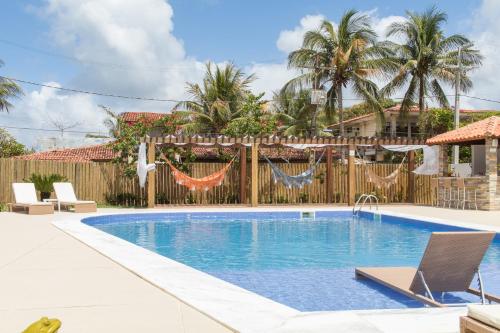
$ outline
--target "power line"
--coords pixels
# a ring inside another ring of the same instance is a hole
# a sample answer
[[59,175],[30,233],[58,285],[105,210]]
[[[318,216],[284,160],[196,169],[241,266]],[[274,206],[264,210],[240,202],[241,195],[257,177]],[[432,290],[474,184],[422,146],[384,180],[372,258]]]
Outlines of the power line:
[[[10,129],[25,130],[35,131],[50,132],[60,132],[60,130],[58,129],[50,129],[40,128],[26,127],[22,127],[10,126],[0,125],[0,128]],[[84,134],[100,134],[102,133],[94,130],[92,131],[75,130],[65,130],[65,133]]]
[[[0,74],[0,78],[26,84],[60,90],[69,92],[86,94],[100,96],[105,97],[125,99],[136,100],[150,101],[161,102],[170,102],[175,103],[186,102],[186,100],[155,98],[122,95],[91,91],[81,90],[80,89],[68,88],[46,84],[25,80],[10,77],[2,76]],[[461,94],[460,96],[473,99],[496,103],[500,104],[500,100],[496,100],[480,97],[465,95]],[[364,101],[364,99],[360,98],[343,98],[344,101]],[[286,98],[283,100],[296,100],[309,99],[307,98],[299,98]],[[396,100],[403,100],[405,97],[392,97],[389,99]],[[445,94],[446,97],[455,96],[454,94]],[[425,98],[434,98],[438,96],[425,96]]]
[[[126,99],[139,100],[149,101],[164,102],[172,102],[174,103],[185,102],[185,100],[168,99],[158,98],[141,97],[135,96],[129,96],[114,94],[98,92],[82,90],[57,86],[30,81],[9,77],[4,76],[0,76],[0,78],[26,84],[43,87],[65,91],[77,93],[87,94],[101,96],[106,97]],[[360,98],[343,98],[344,101],[364,101],[364,99]],[[307,99],[309,98],[288,98],[284,100],[296,100]],[[402,100],[403,98],[391,98],[394,100],[398,99]],[[445,95],[448,96],[454,96],[452,95]],[[429,97],[435,97],[433,96],[426,96]]]
[[465,95],[460,95],[460,96],[469,98],[479,100],[485,101],[493,103],[497,103],[500,104],[500,100],[493,100],[491,99],[478,97]]
[[17,82],[31,85],[43,87],[65,91],[99,96],[116,98],[138,100],[150,101],[165,102],[183,102],[179,100],[154,98],[140,97],[112,94],[81,90],[77,89],[67,88],[40,83],[24,80],[8,77],[0,76],[0,78]]

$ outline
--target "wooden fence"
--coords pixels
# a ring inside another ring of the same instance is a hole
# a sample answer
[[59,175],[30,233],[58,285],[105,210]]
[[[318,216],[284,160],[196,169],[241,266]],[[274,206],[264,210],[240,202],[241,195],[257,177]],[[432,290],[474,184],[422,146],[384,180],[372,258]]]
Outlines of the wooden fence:
[[[109,203],[127,205],[146,206],[146,190],[139,188],[137,178],[130,179],[124,176],[119,167],[112,163],[73,163],[53,161],[29,161],[10,159],[0,159],[0,203],[13,202],[11,186],[12,182],[21,182],[33,173],[46,174],[56,173],[64,176],[73,184],[78,197],[83,200],[94,200],[101,204]],[[206,192],[192,192],[180,185],[176,184],[166,165],[158,165],[156,179],[156,204],[197,204],[210,205],[239,203],[239,167],[235,165],[230,170],[222,185]],[[267,163],[259,163],[259,204],[270,204],[326,203],[326,167],[323,162],[318,166],[313,183],[301,189],[289,189],[272,181],[271,169]],[[374,185],[368,182],[362,165],[356,165],[356,194],[375,193],[383,203],[400,203],[407,202],[408,173],[404,167],[397,184],[387,189],[376,189]],[[332,168],[333,203],[347,203],[347,165],[334,164]],[[430,176],[415,176],[415,204],[431,204]],[[189,166],[192,177],[201,177],[212,173],[222,168],[225,163],[194,163]],[[310,166],[306,163],[276,163],[288,174],[300,174]],[[388,175],[397,168],[398,164],[373,164],[366,166],[374,169],[377,174],[383,176]],[[250,173],[247,178],[247,198],[250,198]]]

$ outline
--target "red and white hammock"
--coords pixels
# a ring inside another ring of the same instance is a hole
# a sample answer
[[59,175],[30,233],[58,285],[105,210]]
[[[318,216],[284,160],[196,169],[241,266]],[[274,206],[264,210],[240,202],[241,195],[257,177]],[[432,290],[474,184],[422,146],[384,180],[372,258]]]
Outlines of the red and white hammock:
[[226,165],[220,170],[212,174],[202,178],[193,178],[177,169],[168,159],[164,158],[166,162],[172,170],[172,174],[177,184],[184,186],[188,188],[192,191],[207,191],[212,188],[221,185],[229,168],[230,168],[235,158],[234,158]]

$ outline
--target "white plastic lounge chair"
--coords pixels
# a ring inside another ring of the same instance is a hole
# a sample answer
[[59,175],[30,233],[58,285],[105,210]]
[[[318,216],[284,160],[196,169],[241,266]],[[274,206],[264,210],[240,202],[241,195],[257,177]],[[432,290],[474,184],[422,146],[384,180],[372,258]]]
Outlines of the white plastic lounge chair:
[[468,315],[460,318],[460,333],[500,333],[500,305],[468,305]]
[[53,214],[54,208],[52,203],[47,203],[38,201],[35,187],[33,183],[13,183],[12,186],[15,198],[15,202],[12,206],[12,211],[16,208],[21,208],[26,211],[30,215],[36,215]]
[[73,207],[75,213],[81,213],[96,212],[97,209],[96,202],[92,201],[87,201],[77,200],[73,187],[71,183],[54,183],[53,185],[59,205],[65,207],[69,210],[70,207]]
[[[495,236],[496,232],[433,232],[418,268],[410,267],[378,267],[356,268],[356,277],[370,279],[405,295],[431,306],[439,307],[463,305],[464,304],[447,304],[441,303],[434,299],[432,292],[467,292],[481,297],[482,303],[488,301],[500,302],[500,297],[485,293],[479,269],[480,264],[491,242]],[[472,280],[477,274],[479,290],[470,287]]]

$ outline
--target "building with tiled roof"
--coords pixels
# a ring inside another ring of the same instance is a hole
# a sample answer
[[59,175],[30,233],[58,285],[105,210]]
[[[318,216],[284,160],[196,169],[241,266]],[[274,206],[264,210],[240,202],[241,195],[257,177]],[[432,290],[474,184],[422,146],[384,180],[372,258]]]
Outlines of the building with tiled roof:
[[[373,137],[382,132],[378,121],[376,112],[367,114],[351,118],[344,121],[344,125],[346,136],[356,136]],[[392,134],[390,136],[406,136],[408,132],[407,129],[407,121],[401,123],[400,114],[401,105],[397,105],[384,110],[384,115],[386,122],[383,132]],[[418,120],[420,115],[420,111],[418,107],[415,106],[410,108],[408,116],[411,124],[411,131],[414,135],[418,134]],[[488,112],[492,110],[482,110],[460,109],[460,115],[461,119],[466,119],[472,115]],[[336,123],[328,127],[334,131],[338,131],[340,123]]]
[[26,160],[46,160],[70,162],[101,162],[110,161],[118,155],[106,144],[101,145],[97,145],[84,147],[60,149],[52,150],[19,156],[15,159]]
[[455,130],[440,134],[427,140],[427,144],[433,145],[440,144],[465,143],[481,143],[485,141],[485,139],[496,139],[500,138],[500,116],[493,116],[483,120],[475,122]]
[[[16,159],[27,160],[46,160],[70,162],[108,162],[119,155],[112,150],[108,144],[102,144],[93,146],[85,147],[61,149],[40,152],[16,157]],[[270,149],[262,149],[262,151],[269,159],[277,161],[303,161],[308,160],[308,154],[304,150],[288,148],[274,148]],[[227,156],[231,156],[237,153],[239,148],[234,148],[224,147],[220,148],[214,147],[207,147],[193,146],[192,151],[198,161],[220,161],[220,157],[221,153]]]
[[125,122],[128,124],[132,124],[136,123],[140,121],[153,122],[157,121],[161,119],[167,115],[166,113],[144,112],[125,112],[120,114],[120,118]]

